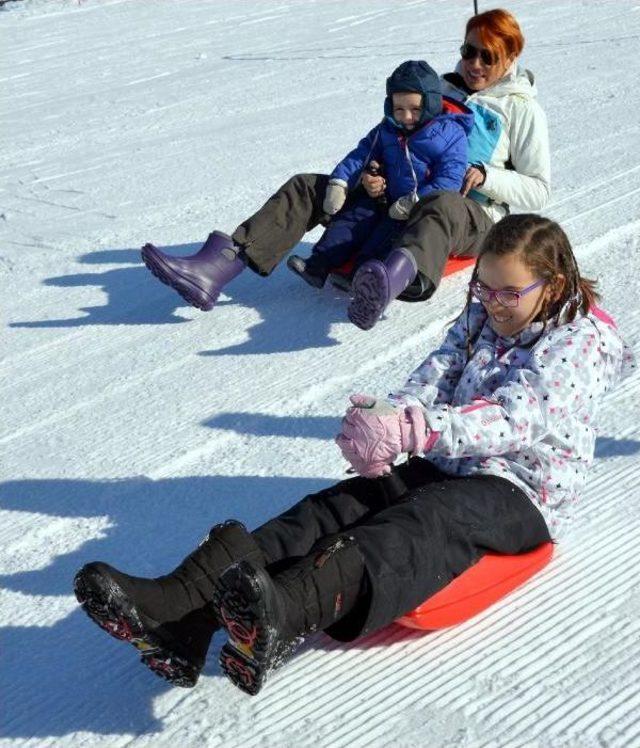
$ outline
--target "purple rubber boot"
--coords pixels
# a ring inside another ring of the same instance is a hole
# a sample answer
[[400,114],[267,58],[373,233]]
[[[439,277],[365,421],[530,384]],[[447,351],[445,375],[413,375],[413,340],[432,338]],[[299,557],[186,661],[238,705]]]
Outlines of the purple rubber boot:
[[385,309],[393,299],[397,298],[414,279],[417,273],[417,265],[415,259],[406,249],[394,249],[384,261],[373,259],[363,263],[354,276],[351,287],[353,298],[348,308],[348,317],[356,326],[364,330],[371,329],[376,323]]
[[143,261],[152,273],[162,282],[170,286],[176,291],[191,305],[205,311],[210,310],[214,305],[222,288],[245,269],[246,263],[239,253],[239,249],[228,235],[215,230],[209,236],[200,250],[194,255],[187,257],[173,257],[164,253],[151,244],[146,244],[141,251]]

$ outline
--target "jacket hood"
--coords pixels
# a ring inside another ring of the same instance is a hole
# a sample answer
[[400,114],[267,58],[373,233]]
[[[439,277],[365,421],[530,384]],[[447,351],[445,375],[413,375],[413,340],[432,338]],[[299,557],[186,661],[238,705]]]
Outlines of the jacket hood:
[[599,346],[602,354],[606,361],[608,373],[614,383],[628,377],[636,365],[636,358],[619,334],[614,320],[600,307],[594,305],[586,317],[593,325],[599,337]]
[[[394,122],[392,97],[394,93],[414,92],[422,95],[422,111],[418,126],[438,115],[441,111],[442,103],[441,82],[436,72],[423,60],[415,61],[409,59],[396,68],[386,82],[386,96],[384,106],[385,116]],[[401,124],[395,123],[402,130]]]

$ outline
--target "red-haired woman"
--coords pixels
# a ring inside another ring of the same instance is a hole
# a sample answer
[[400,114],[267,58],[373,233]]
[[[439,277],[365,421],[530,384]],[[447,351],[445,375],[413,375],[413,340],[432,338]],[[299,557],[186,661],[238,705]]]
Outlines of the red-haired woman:
[[[349,318],[364,330],[373,326],[392,299],[421,300],[431,297],[440,281],[449,254],[476,255],[483,237],[495,222],[508,213],[511,205],[527,211],[544,209],[550,190],[550,159],[546,118],[536,99],[533,75],[516,64],[525,42],[517,20],[505,10],[495,9],[470,18],[456,71],[443,76],[443,93],[473,109],[476,123],[469,139],[469,166],[461,193],[439,192],[418,200],[408,215],[405,228],[394,242],[394,248],[384,261],[371,259],[360,267],[353,279]],[[214,230],[196,256],[173,258],[148,243],[141,252],[146,265],[162,281],[171,286],[191,304],[205,311],[212,308],[222,288],[247,267],[266,277],[309,230],[329,219],[336,201],[326,199],[327,188],[336,186],[328,174],[297,174],[285,183],[258,212],[241,224],[231,236]],[[364,189],[373,198],[384,193],[384,177],[369,175],[366,164],[357,190]]]

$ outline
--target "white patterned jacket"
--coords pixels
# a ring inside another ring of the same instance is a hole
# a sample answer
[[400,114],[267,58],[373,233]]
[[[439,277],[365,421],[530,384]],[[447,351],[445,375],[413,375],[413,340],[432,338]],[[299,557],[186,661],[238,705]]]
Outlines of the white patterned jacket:
[[[593,426],[602,395],[635,365],[633,356],[617,332],[612,319],[598,309],[569,323],[548,327],[538,341],[543,323],[534,323],[514,338],[499,337],[489,325],[483,305],[473,302],[451,327],[442,345],[415,370],[403,388],[388,397],[396,405],[420,405],[435,436],[426,456],[446,473],[454,475],[487,474],[505,477],[524,490],[541,511],[553,536],[558,535],[568,519],[594,457],[596,433]],[[467,354],[467,330],[472,343],[471,358]]]

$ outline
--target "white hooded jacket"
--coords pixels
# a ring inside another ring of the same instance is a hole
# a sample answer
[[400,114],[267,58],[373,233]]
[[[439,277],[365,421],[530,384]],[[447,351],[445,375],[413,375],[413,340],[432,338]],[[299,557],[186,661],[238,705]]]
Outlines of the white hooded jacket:
[[[618,334],[612,320],[600,310],[558,326],[550,324],[539,339],[543,323],[534,323],[514,338],[502,338],[492,330],[482,304],[472,303],[449,331],[441,347],[435,351],[414,371],[402,389],[388,397],[394,405],[421,405],[430,428],[438,435],[426,456],[448,475],[490,474],[506,478],[521,488],[540,509],[553,536],[557,536],[571,515],[571,510],[594,457],[596,433],[593,426],[602,395],[634,365],[634,358]],[[469,358],[467,346],[468,339],[473,342]]]
[[486,182],[468,195],[480,203],[494,221],[500,220],[513,206],[525,211],[542,210],[548,202],[550,194],[550,154],[546,116],[536,99],[537,93],[532,72],[518,67],[515,61],[505,76],[488,88],[471,94],[456,84],[461,68],[459,63],[454,74],[448,74],[442,79],[443,93],[463,103],[474,112],[474,127],[469,138],[469,164],[482,163],[486,172]]

